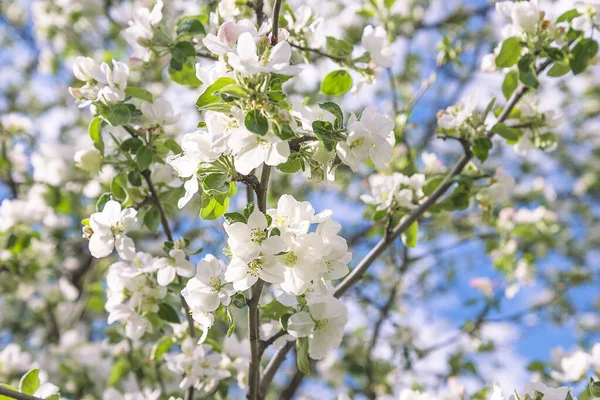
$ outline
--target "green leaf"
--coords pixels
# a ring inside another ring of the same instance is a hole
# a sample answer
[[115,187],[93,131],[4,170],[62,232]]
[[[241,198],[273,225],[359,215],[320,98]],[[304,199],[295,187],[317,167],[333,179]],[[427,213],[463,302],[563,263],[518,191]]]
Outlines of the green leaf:
[[544,47],[544,50],[549,58],[555,61],[558,61],[563,62],[568,59],[567,58],[567,57],[563,50],[555,47],[546,46],[548,47]]
[[557,18],[556,23],[558,23],[566,21],[570,21],[577,17],[581,15],[581,13],[576,9],[572,9],[570,10],[565,12]]
[[128,375],[131,370],[131,365],[127,359],[118,359],[113,365],[110,375],[108,379],[107,385],[112,387],[116,385],[124,379]]
[[315,135],[328,151],[332,151],[335,143],[333,128],[332,124],[330,122],[317,120],[312,123],[312,127]]
[[231,101],[234,99],[238,99],[247,97],[249,93],[243,86],[236,84],[228,85],[219,90],[219,93],[225,101]]
[[500,52],[496,58],[495,62],[497,67],[502,68],[508,68],[516,64],[519,60],[521,53],[522,46],[519,37],[514,36],[506,39],[502,44]]
[[246,217],[242,214],[238,212],[231,212],[233,213],[228,213],[224,214],[224,218],[227,224],[232,224],[238,222],[247,223],[247,221]]
[[173,323],[179,323],[180,319],[178,314],[174,307],[167,303],[159,303],[159,307],[158,316],[165,321]]
[[502,85],[502,92],[506,99],[509,99],[518,86],[519,82],[519,72],[516,70],[510,70],[506,75]]
[[154,204],[145,212],[143,219],[143,223],[151,232],[156,233],[160,224],[161,220],[160,213],[158,209]]
[[297,366],[300,371],[308,376],[310,373],[310,369],[309,365],[308,354],[309,342],[307,337],[301,337],[296,342],[296,352]]
[[296,135],[289,125],[290,124],[282,124],[280,128],[278,124],[279,123],[274,123],[272,126],[275,135],[283,140],[289,140],[295,137]]
[[154,362],[160,361],[161,357],[174,345],[173,339],[169,337],[163,337],[155,343],[151,349],[150,360]]
[[180,62],[174,58],[171,59],[169,64],[168,71],[171,80],[182,85],[193,87],[198,87],[203,83],[197,78],[195,68],[194,61],[191,57],[182,62],[184,63]]
[[245,307],[246,305],[246,300],[245,296],[241,293],[236,293],[232,298],[232,303],[236,308],[241,309]]
[[334,115],[336,119],[335,121],[336,125],[336,127],[340,127],[343,123],[344,117],[343,112],[341,108],[337,103],[333,102],[325,102],[318,105],[324,110],[328,111]]
[[591,395],[596,398],[600,397],[600,381],[595,382],[592,376],[590,379],[588,386],[588,389]]
[[102,118],[96,117],[91,120],[88,127],[88,131],[93,143],[94,147],[100,151],[103,156],[104,154],[104,144],[103,139],[101,133],[102,122]]
[[132,137],[122,142],[120,147],[123,151],[127,152],[134,153],[137,151],[139,147],[143,145],[143,141],[136,137]]
[[39,372],[38,368],[27,371],[22,377],[19,383],[19,392],[29,395],[32,395],[39,389],[40,385]]
[[136,169],[137,170],[131,170],[127,175],[127,179],[130,184],[136,187],[140,187],[142,184],[140,171]]
[[320,88],[322,93],[329,96],[336,96],[343,95],[351,89],[353,84],[353,80],[348,71],[344,70],[337,70],[328,74],[322,82]]
[[107,202],[112,199],[112,194],[109,192],[102,194],[99,198],[96,203],[96,211],[101,213],[103,209]]
[[269,126],[267,118],[258,110],[250,110],[246,115],[244,120],[245,126],[248,130],[254,133],[261,135],[265,135],[268,131]]
[[188,58],[195,57],[196,53],[194,47],[191,42],[187,41],[179,41],[174,44],[170,49],[171,54],[176,60],[182,64],[186,62]]
[[586,38],[581,40],[572,50],[571,61],[570,60],[571,69],[575,75],[579,74],[585,71],[591,61],[595,58],[599,48],[598,44],[595,40]]
[[229,337],[233,336],[232,335],[235,331],[236,326],[233,315],[232,314],[229,308],[226,308],[226,313],[227,321],[229,325],[228,331],[227,332],[227,336]]
[[291,308],[284,305],[275,299],[266,305],[260,307],[261,313],[261,317],[268,319],[277,320],[283,315],[293,311]]
[[535,68],[534,63],[535,59],[533,55],[528,54],[524,56],[520,59],[518,63],[519,71],[519,78],[522,83],[526,85],[534,88],[538,88],[539,82]]
[[128,87],[125,89],[125,93],[126,97],[133,97],[149,102],[153,102],[153,95],[147,90],[142,88],[136,87]]
[[408,248],[412,248],[415,247],[418,241],[418,221],[416,221],[411,224],[401,236],[403,242]]
[[290,174],[299,171],[302,167],[302,159],[295,157],[290,156],[287,161],[283,163],[278,165],[277,168],[281,172]]
[[208,173],[203,179],[203,185],[202,185],[204,192],[212,196],[227,194],[229,192],[230,186],[229,175],[225,173]]
[[550,69],[547,74],[551,77],[559,77],[564,75],[571,71],[571,68],[569,63],[563,62],[556,62]]
[[125,204],[128,196],[127,185],[127,178],[125,172],[123,172],[116,175],[112,180],[110,184],[110,188],[113,195],[116,199],[123,201],[123,204]]
[[182,36],[188,36],[201,35],[206,33],[204,26],[202,23],[202,16],[196,15],[198,16],[186,16],[179,19],[177,23],[176,31],[177,35]]
[[143,146],[139,147],[136,152],[136,160],[141,170],[146,170],[151,164],[153,155],[153,151],[149,147],[143,145]]
[[352,44],[342,39],[337,39],[333,37],[328,36],[326,39],[326,45],[327,53],[334,57],[340,57],[345,58],[351,55],[353,48]]
[[492,142],[489,138],[485,137],[483,138],[479,138],[474,140],[472,144],[472,150],[474,155],[482,162],[483,162],[488,158],[489,152],[493,146]]
[[502,123],[498,123],[492,127],[491,131],[501,136],[505,139],[511,144],[514,144],[518,142],[521,136],[521,134],[519,130],[509,127]]
[[112,126],[120,126],[125,125],[129,123],[131,118],[131,114],[130,110],[128,106],[124,104],[114,104],[109,107],[102,108],[102,115],[107,122]]
[[207,88],[202,95],[198,98],[196,102],[196,106],[201,109],[207,109],[219,111],[229,111],[232,106],[228,104],[220,97],[219,90],[229,85],[237,84],[234,79],[227,77],[221,77]]

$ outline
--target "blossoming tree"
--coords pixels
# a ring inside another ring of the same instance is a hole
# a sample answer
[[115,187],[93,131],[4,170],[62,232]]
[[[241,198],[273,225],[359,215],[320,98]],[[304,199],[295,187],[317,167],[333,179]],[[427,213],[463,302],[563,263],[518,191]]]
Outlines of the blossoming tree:
[[[87,2],[34,0],[0,5],[3,45],[10,60],[0,59],[6,80],[0,100],[1,182],[0,229],[0,399],[161,399],[292,398],[509,399],[564,400],[600,398],[600,344],[595,344],[598,270],[598,178],[597,121],[600,86],[596,80],[600,4],[540,1],[448,2],[408,0],[303,2],[275,0],[200,2],[125,1]],[[544,326],[568,327],[577,322],[577,348],[550,361],[538,354],[512,381],[504,379],[513,366],[505,351],[507,327],[542,319]],[[454,310],[445,323],[431,320],[438,308]],[[476,246],[464,252],[456,249],[470,242]]]

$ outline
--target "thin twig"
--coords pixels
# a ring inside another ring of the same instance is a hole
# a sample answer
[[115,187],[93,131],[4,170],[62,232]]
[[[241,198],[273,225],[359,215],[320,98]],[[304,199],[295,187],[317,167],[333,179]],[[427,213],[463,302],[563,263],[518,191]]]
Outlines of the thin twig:
[[[159,212],[163,229],[169,241],[173,242],[173,235],[167,218],[151,178],[151,174],[149,170],[143,170],[142,174],[149,188],[153,201]],[[188,332],[191,338],[194,338],[196,335],[193,318],[192,317],[190,308],[185,299],[180,292],[179,297],[185,312],[188,323]],[[194,390],[193,385],[186,391],[185,400],[193,400]],[[182,284],[182,278],[178,275],[178,282]]]
[[278,42],[278,36],[279,16],[281,5],[282,0],[276,0],[274,6],[273,12],[272,31],[271,45],[276,45]]
[[0,385],[0,395],[2,395],[18,400],[43,400],[43,399],[18,392],[14,391],[10,389],[5,386]]
[[341,62],[345,61],[345,59],[341,57],[334,56],[326,53],[321,50],[316,48],[312,48],[292,43],[293,42],[287,42],[291,45],[290,46],[295,48],[299,50],[310,52],[328,58],[337,62]]

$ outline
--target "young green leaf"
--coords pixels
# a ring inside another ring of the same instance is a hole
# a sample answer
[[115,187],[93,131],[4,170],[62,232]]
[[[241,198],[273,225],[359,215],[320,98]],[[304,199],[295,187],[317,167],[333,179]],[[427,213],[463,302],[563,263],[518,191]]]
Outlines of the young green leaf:
[[173,323],[179,323],[180,319],[178,314],[176,310],[169,304],[164,302],[159,304],[159,307],[158,316],[165,321]]
[[27,371],[22,377],[19,384],[19,392],[29,395],[33,395],[37,391],[40,386],[39,369],[38,368]]
[[142,146],[137,149],[136,154],[136,160],[141,170],[142,170],[149,169],[147,168],[151,165],[153,154],[153,150],[146,146]]
[[348,71],[344,70],[337,70],[328,74],[322,82],[321,85],[321,92],[329,96],[336,96],[343,95],[351,89],[353,84],[353,80]]
[[151,93],[147,90],[142,88],[136,87],[130,87],[132,86],[125,88],[125,93],[126,97],[134,97],[143,100],[147,102],[153,102],[153,97]]
[[98,117],[94,117],[96,118],[92,119],[88,127],[88,131],[93,143],[94,147],[100,151],[103,156],[104,154],[104,144],[103,139],[101,134],[102,118]]
[[489,138],[485,137],[483,138],[479,138],[474,140],[472,144],[472,150],[474,155],[483,163],[488,157],[489,153],[493,145],[492,141]]
[[300,371],[308,376],[310,373],[310,369],[309,365],[308,354],[309,342],[307,337],[302,337],[296,341],[296,352],[297,366]]
[[186,16],[179,19],[177,23],[176,32],[178,36],[187,36],[202,35],[206,33],[204,26],[202,22],[203,17],[198,15],[199,16]]
[[519,141],[521,134],[518,130],[510,127],[502,123],[498,123],[492,127],[491,131],[501,136],[505,139],[510,143],[513,144]]
[[516,64],[519,60],[521,54],[522,46],[519,37],[513,36],[515,37],[510,37],[504,40],[500,52],[496,58],[495,62],[497,67],[502,68],[508,68]]
[[193,87],[199,87],[202,83],[197,77],[194,63],[192,57],[188,57],[183,63],[179,61],[174,58],[171,59],[169,64],[168,71],[171,80],[182,85]]
[[570,63],[571,69],[575,75],[579,74],[585,71],[590,63],[596,56],[598,52],[599,46],[595,40],[586,38],[581,40],[573,49]]
[[260,135],[264,135],[268,132],[269,124],[267,118],[259,110],[253,109],[255,110],[251,110],[246,114],[244,122],[247,129],[252,132]]

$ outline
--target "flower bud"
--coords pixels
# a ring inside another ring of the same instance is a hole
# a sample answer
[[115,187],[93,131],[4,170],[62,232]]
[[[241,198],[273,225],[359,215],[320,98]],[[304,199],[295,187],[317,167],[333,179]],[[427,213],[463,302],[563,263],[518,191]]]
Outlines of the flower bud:
[[81,150],[75,153],[74,160],[77,167],[86,171],[94,173],[99,171],[102,165],[102,157],[99,151],[94,149],[95,150]]

